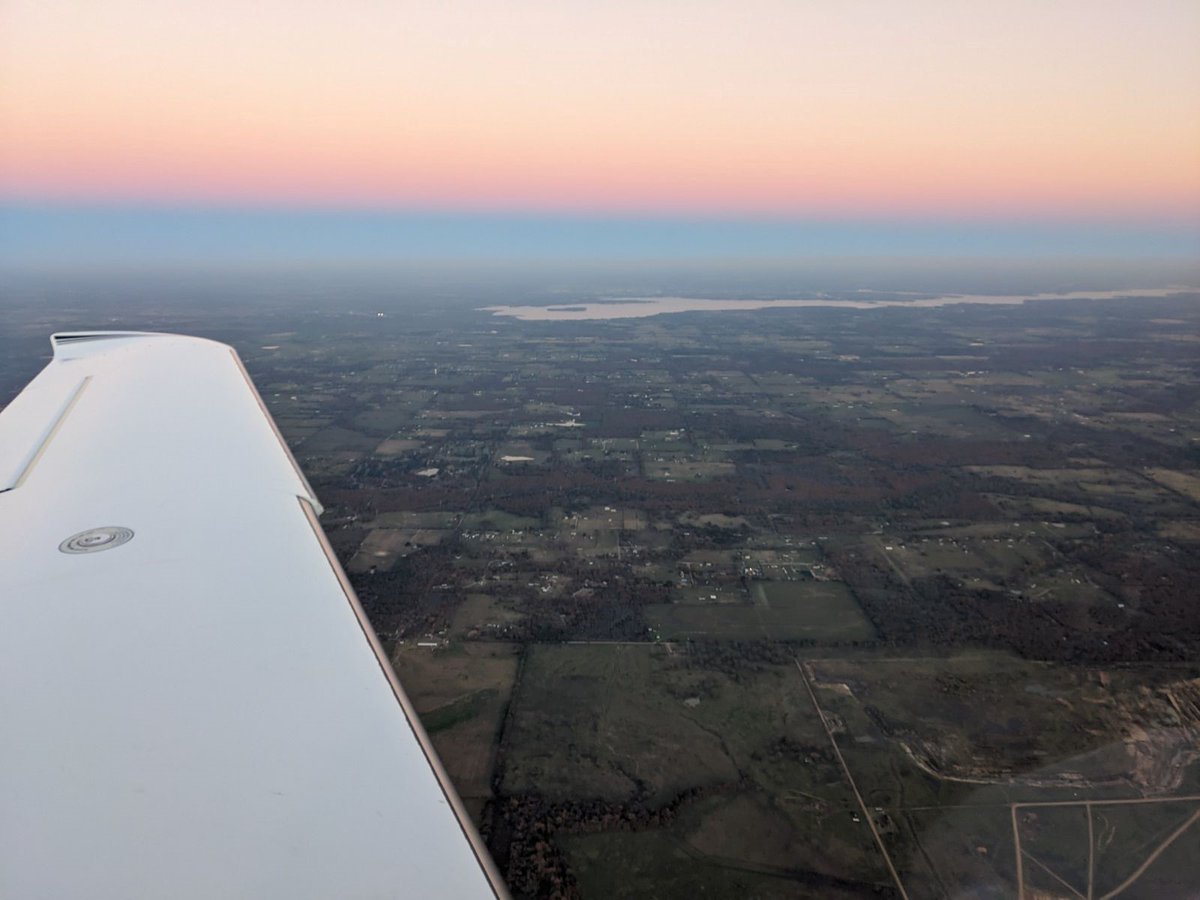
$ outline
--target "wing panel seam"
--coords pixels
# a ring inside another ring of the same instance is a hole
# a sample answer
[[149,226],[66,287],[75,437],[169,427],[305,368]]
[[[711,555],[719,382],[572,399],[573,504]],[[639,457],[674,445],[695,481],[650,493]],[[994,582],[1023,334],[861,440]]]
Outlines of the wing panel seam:
[[67,418],[77,404],[84,391],[91,381],[93,376],[88,375],[83,378],[61,409],[35,449],[29,456],[9,489],[16,489],[21,487],[26,481],[33,470],[43,457],[50,445],[61,429]]

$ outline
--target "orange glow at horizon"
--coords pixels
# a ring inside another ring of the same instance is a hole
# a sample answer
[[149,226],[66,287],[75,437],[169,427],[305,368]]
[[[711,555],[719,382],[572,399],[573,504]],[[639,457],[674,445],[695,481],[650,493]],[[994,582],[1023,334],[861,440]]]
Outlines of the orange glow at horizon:
[[218,3],[184,7],[133,0],[91,5],[11,0],[0,11],[0,197],[92,201],[110,200],[700,214],[1046,216],[1194,219],[1200,215],[1200,4],[1179,2],[1012,3],[997,9],[928,1],[889,8],[859,0],[831,6],[776,0],[694,4],[655,0],[605,5],[475,2],[438,7],[350,0],[334,9],[311,2]]

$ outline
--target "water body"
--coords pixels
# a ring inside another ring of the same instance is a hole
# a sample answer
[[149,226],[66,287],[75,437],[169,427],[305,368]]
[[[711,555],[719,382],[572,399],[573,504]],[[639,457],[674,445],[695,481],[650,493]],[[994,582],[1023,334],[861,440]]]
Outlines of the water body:
[[954,305],[1018,305],[1036,301],[1160,297],[1195,292],[1196,288],[1177,286],[1168,288],[1129,289],[1113,291],[1084,291],[1055,293],[996,295],[952,294],[915,297],[911,299],[871,299],[866,290],[862,299],[836,299],[825,297],[786,299],[733,300],[675,296],[655,297],[606,298],[590,302],[543,306],[491,306],[480,309],[497,316],[512,317],[525,321],[568,321],[642,318],[675,313],[741,311],[780,308],[839,308],[865,310],[893,307],[930,308]]

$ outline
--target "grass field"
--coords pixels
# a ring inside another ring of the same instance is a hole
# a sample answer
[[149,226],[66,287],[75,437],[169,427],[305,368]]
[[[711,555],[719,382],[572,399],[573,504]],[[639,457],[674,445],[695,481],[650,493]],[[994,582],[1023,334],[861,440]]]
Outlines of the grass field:
[[541,524],[540,519],[524,516],[515,515],[498,509],[491,509],[476,513],[469,513],[462,516],[461,524],[464,531],[497,531],[526,530],[535,528]]
[[682,454],[680,455],[648,458],[643,461],[643,471],[647,477],[659,479],[681,481],[706,480],[718,477],[735,475],[734,463],[721,461],[699,461]]
[[673,831],[635,833],[612,833],[572,836],[561,839],[584,897],[611,898],[636,898],[653,897],[662,900],[692,900],[699,897],[733,897],[760,900],[858,900],[873,893],[871,884],[838,883],[838,879],[804,878],[800,871],[784,874],[756,870],[754,866],[732,858],[711,858],[700,853]]
[[[876,634],[845,585],[838,582],[794,581],[755,582],[751,586],[752,604],[722,602],[723,593],[718,590],[696,589],[690,603],[657,604],[645,607],[644,616],[649,625],[664,639],[700,638],[841,641],[871,640]],[[718,600],[704,604],[702,598],[717,592]]]
[[422,548],[438,544],[449,533],[444,529],[412,528],[392,529],[376,528],[369,533],[347,567],[350,572],[364,572],[374,568],[379,571],[386,571],[392,567],[397,559],[408,555]]
[[1147,474],[1157,482],[1180,494],[1184,495],[1193,501],[1200,502],[1200,476],[1193,473],[1188,473],[1159,468],[1149,469]]
[[[1167,802],[1153,804],[1092,806],[1093,832],[1098,836],[1094,875],[1097,897],[1124,884],[1155,852],[1161,852],[1123,897],[1178,897],[1195,895],[1182,889],[1194,886],[1197,861],[1200,857],[1200,823],[1194,823],[1167,844],[1175,832],[1200,810],[1200,805],[1193,801]],[[1086,845],[1085,825],[1079,841]]]
[[521,614],[503,605],[492,595],[480,593],[472,593],[467,595],[456,610],[450,626],[450,638],[455,639],[471,637],[494,637],[499,629],[518,622],[523,618]]
[[898,812],[894,816],[899,832],[887,842],[898,849],[893,855],[908,892],[912,898],[971,897],[1015,897],[1015,868],[1010,811],[999,796],[986,795],[967,795],[964,805],[939,809],[922,809]]
[[492,795],[491,781],[501,728],[518,670],[518,647],[497,643],[464,643],[440,650],[407,645],[398,649],[392,660],[398,678],[419,713],[440,758],[469,811],[477,820],[484,804]]
[[[581,879],[592,883],[592,896],[633,896],[636,884],[674,885],[666,896],[690,896],[694,864],[713,868],[715,883],[754,888],[748,896],[828,896],[815,889],[843,889],[836,874],[857,871],[871,884],[884,877],[880,858],[837,764],[829,754],[826,736],[794,664],[744,664],[732,670],[666,645],[568,645],[533,647],[528,653],[505,741],[502,791],[513,794],[536,792],[552,800],[594,797],[617,803],[638,801],[655,807],[695,787],[710,791],[683,804],[669,827],[628,843],[622,835],[605,834],[571,837],[565,844]],[[810,880],[790,885],[779,879],[807,872]]]
[[535,791],[555,799],[592,796],[621,801],[643,792],[664,800],[688,787],[737,780],[738,770],[718,735],[710,732],[682,702],[689,695],[688,672],[673,673],[676,665],[665,648],[650,646],[577,646],[534,646],[529,653],[508,736],[503,787],[508,794]]
[[[806,790],[830,800],[843,797],[835,767],[821,763],[795,763],[771,750],[785,737],[788,746],[823,747],[824,732],[793,666],[780,665],[740,671],[736,679],[725,671],[695,662],[684,648],[665,645],[543,645],[530,649],[516,699],[506,751],[505,789],[511,791],[535,790],[552,797],[593,796],[619,801],[636,795],[665,799],[689,787],[727,783],[746,776],[777,794]],[[828,784],[836,785],[832,796],[823,792]]]
[[420,449],[426,445],[424,441],[411,439],[389,438],[379,443],[374,452],[378,456],[386,457],[402,455],[408,452]]

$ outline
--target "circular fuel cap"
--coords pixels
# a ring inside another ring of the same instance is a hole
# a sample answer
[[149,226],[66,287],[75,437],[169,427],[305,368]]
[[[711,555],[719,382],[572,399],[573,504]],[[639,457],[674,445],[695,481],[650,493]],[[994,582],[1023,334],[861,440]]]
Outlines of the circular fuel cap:
[[73,535],[60,543],[59,550],[64,553],[71,554],[79,554],[97,552],[114,548],[128,542],[134,536],[134,532],[129,528],[117,526],[106,526],[86,530]]

